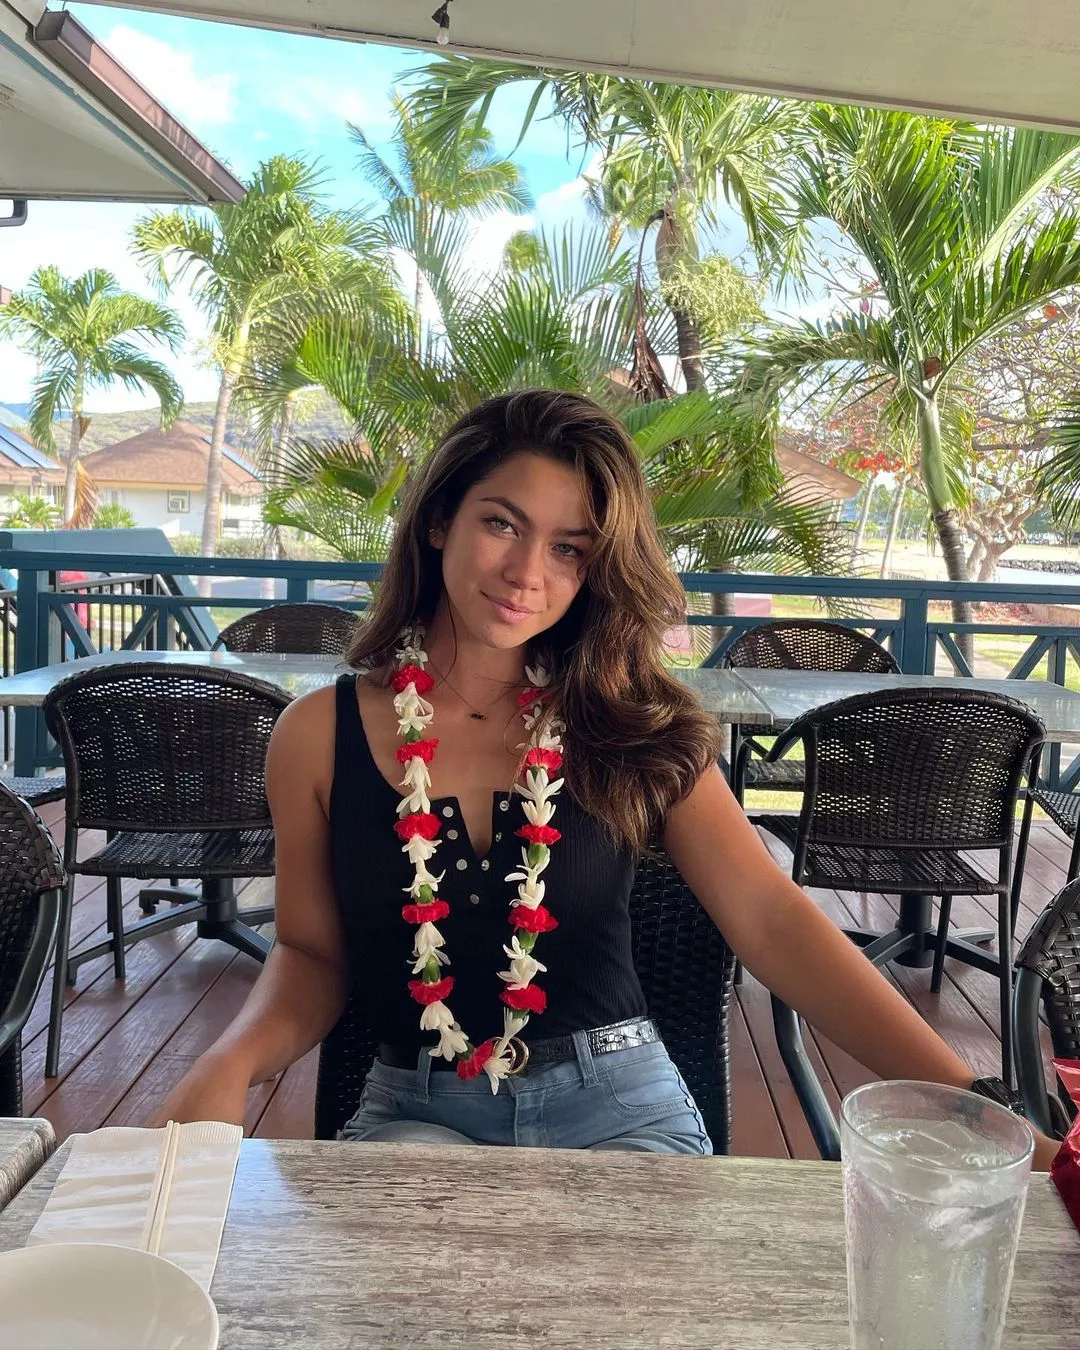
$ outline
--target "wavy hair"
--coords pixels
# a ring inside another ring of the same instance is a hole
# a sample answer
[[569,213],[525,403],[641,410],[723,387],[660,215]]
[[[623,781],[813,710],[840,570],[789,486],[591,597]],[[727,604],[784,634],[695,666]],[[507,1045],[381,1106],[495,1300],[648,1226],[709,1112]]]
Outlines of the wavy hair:
[[574,393],[532,388],[490,399],[462,417],[435,447],[408,484],[376,596],[347,653],[352,668],[387,672],[401,632],[409,623],[431,619],[442,591],[441,554],[428,539],[434,527],[449,524],[467,492],[514,452],[531,451],[572,467],[581,478],[588,524],[595,536],[582,586],[564,617],[533,642],[534,653],[550,667],[554,706],[565,723],[566,786],[581,806],[606,826],[612,837],[640,854],[651,845],[671,806],[683,798],[720,752],[720,727],[662,664],[663,633],[685,617],[685,595],[659,539],[652,507],[636,450],[623,426],[596,404]]

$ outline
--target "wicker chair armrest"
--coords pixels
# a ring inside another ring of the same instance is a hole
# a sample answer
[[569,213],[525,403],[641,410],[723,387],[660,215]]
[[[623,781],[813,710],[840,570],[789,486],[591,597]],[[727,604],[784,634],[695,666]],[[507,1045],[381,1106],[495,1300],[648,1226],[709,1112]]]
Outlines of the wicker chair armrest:
[[28,952],[18,976],[8,1005],[0,1010],[0,1056],[14,1043],[30,1015],[43,981],[56,937],[60,910],[60,898],[58,890],[49,890],[40,895],[38,916]]
[[766,750],[763,756],[765,762],[772,763],[784,757],[794,744],[805,739],[807,731],[808,723],[806,718],[801,718],[791,723],[789,727],[778,735],[773,745]]

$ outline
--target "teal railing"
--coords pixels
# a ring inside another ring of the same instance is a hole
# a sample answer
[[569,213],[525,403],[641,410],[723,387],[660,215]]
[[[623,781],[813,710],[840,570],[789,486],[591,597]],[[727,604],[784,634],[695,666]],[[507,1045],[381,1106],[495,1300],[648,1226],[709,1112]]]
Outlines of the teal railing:
[[[269,577],[276,583],[278,600],[306,601],[331,589],[334,601],[363,609],[369,584],[379,576],[378,564],[176,556],[159,530],[65,532],[0,532],[0,583],[15,593],[12,641],[15,670],[22,671],[106,649],[207,649],[218,632],[212,610],[223,616],[277,602],[248,594],[199,594],[199,578],[237,578],[248,584]],[[967,640],[1012,638],[1010,663],[1000,671],[1010,679],[1032,678],[1044,666],[1047,680],[1080,685],[1080,583],[1045,584],[1035,572],[1030,583],[984,583],[692,572],[681,577],[695,611],[713,594],[809,598],[846,616],[835,620],[869,632],[890,648],[905,673],[973,673],[964,651]],[[1035,623],[1021,614],[1008,622],[954,623],[947,607],[954,600],[1023,608],[1034,606],[1077,607],[1077,622]],[[765,615],[718,615],[691,611],[687,625],[718,630],[708,652],[700,652],[702,665],[717,665],[731,642],[751,625],[769,620]],[[19,708],[15,724],[15,772],[29,772],[49,757],[37,712]],[[1047,781],[1068,789],[1080,781],[1080,754],[1063,770],[1059,745],[1046,758]],[[72,573],[88,573],[86,582],[63,580]],[[119,610],[123,622],[105,620]]]

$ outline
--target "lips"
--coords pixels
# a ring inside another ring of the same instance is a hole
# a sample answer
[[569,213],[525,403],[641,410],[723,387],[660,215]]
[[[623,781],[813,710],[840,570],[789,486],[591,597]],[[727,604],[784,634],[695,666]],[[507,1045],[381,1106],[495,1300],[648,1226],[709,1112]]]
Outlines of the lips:
[[485,597],[501,617],[510,622],[519,622],[532,616],[535,612],[509,602],[483,593]]

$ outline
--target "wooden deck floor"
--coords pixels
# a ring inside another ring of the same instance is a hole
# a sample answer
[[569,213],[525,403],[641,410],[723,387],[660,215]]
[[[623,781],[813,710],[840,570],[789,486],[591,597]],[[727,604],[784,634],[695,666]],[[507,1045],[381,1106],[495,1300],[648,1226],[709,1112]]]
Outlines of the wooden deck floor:
[[[43,1077],[50,975],[24,1033],[24,1111],[49,1117],[59,1137],[107,1125],[139,1125],[240,1007],[258,972],[257,962],[216,942],[197,939],[191,927],[165,933],[128,949],[126,982],[115,981],[107,959],[83,966],[67,1000],[59,1077],[47,1080]],[[816,1157],[816,1152],[784,1070],[773,1037],[768,992],[747,976],[733,1010],[734,1152],[746,1155]],[[948,961],[944,985],[939,995],[929,993],[929,972],[889,966],[889,976],[926,1019],[980,1074],[1000,1072],[997,985],[991,976]],[[251,1091],[245,1123],[249,1135],[300,1139],[312,1134],[315,1051],[274,1082]],[[1034,829],[1018,931],[1022,934],[1064,879],[1069,845],[1053,827],[1039,822]],[[825,912],[846,926],[890,927],[895,907],[885,898],[834,892],[813,893]],[[815,1066],[832,1102],[873,1075],[826,1040],[814,1035],[807,1040]],[[80,877],[72,923],[73,947],[104,936],[104,887],[93,879]],[[952,917],[957,926],[993,927],[993,915],[987,901],[956,900]],[[268,903],[272,882],[254,879],[241,890],[240,905]],[[134,883],[127,888],[129,922],[138,918]],[[61,805],[45,809],[49,824],[59,833]]]

